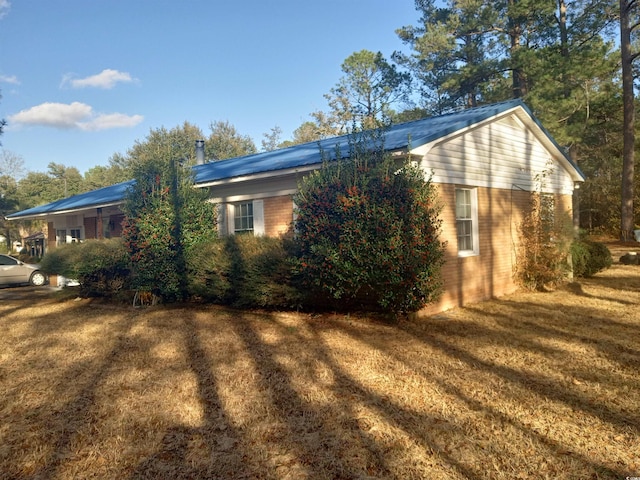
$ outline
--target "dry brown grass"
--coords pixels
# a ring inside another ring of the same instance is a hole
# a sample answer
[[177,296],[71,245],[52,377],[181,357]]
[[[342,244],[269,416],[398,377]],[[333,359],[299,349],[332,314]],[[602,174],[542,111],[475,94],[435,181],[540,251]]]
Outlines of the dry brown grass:
[[78,479],[83,478],[263,478],[267,479],[378,478],[419,479],[490,478],[618,479],[640,473],[640,267],[617,265],[597,276],[551,293],[524,293],[455,310],[427,319],[390,324],[370,319],[342,316],[239,312],[215,307],[130,309],[52,298],[4,301],[0,306],[0,478]]

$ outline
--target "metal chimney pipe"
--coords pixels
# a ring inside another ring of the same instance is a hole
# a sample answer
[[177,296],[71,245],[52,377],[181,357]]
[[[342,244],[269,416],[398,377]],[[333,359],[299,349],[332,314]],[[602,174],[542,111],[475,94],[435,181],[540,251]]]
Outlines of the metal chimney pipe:
[[196,140],[195,142],[196,164],[201,165],[205,163],[205,153],[204,140]]

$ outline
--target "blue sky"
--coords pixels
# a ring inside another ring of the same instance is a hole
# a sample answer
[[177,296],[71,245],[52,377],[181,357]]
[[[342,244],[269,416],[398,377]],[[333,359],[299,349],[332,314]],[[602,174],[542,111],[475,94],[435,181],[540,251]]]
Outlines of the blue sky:
[[109,157],[116,152],[124,153],[138,140],[143,140],[152,128],[172,128],[187,121],[200,127],[207,136],[211,121],[229,121],[242,135],[249,135],[260,150],[262,137],[276,125],[283,130],[282,140],[291,138],[293,130],[309,119],[310,112],[328,109],[324,97],[342,76],[340,65],[350,54],[363,49],[382,52],[388,59],[393,50],[407,50],[395,33],[396,28],[419,23],[413,0],[246,0],[242,2],[207,0],[0,0],[0,117],[10,122],[0,140],[3,149],[23,158],[26,170],[45,172],[50,161],[78,168],[83,173],[95,165],[107,165]]

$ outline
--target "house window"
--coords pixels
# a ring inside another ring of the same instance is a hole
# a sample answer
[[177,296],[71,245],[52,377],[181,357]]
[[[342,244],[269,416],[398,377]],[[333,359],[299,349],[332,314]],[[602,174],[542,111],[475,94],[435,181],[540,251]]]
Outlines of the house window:
[[70,232],[70,242],[73,243],[77,243],[81,241],[81,230],[79,229],[71,229]]
[[468,188],[457,188],[455,191],[456,207],[456,224],[457,232],[458,252],[459,256],[477,255],[479,253],[478,244],[478,224],[477,201],[477,193],[476,189]]
[[247,232],[252,233],[254,230],[254,223],[253,202],[245,202],[234,205],[234,233],[243,233]]
[[67,243],[67,233],[66,229],[57,229],[56,232],[56,245],[59,245]]

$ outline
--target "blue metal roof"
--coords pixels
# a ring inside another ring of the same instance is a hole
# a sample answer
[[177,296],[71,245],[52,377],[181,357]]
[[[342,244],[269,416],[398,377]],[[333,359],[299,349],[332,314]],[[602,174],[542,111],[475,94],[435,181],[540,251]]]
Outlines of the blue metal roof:
[[[335,159],[336,147],[340,147],[342,157],[348,154],[349,134],[330,138],[277,150],[194,166],[196,184],[204,184],[237,177],[274,171],[292,169],[319,164],[323,159],[323,154],[331,159]],[[395,125],[384,131],[384,146],[387,151],[393,151],[410,147],[415,148],[490,118],[517,106],[527,107],[519,99],[465,110],[440,116],[427,118]]]
[[[338,148],[343,157],[349,155],[349,134],[287,148],[193,166],[196,184],[205,185],[210,183],[239,177],[299,168],[320,164],[324,158],[335,159]],[[384,150],[391,151],[418,147],[488,119],[516,107],[522,107],[561,152],[563,151],[535,118],[526,105],[520,100],[512,100],[504,102],[478,107],[444,115],[395,125],[384,131]],[[125,197],[127,189],[134,181],[130,181],[78,195],[9,215],[7,219],[16,219],[97,207],[122,201]],[[584,176],[568,157],[567,159],[584,178]]]
[[11,219],[15,219],[25,217],[31,217],[95,207],[96,208],[107,205],[120,203],[125,198],[127,190],[134,184],[133,180],[125,182],[84,193],[76,195],[47,204],[35,207],[8,215],[6,218]]

